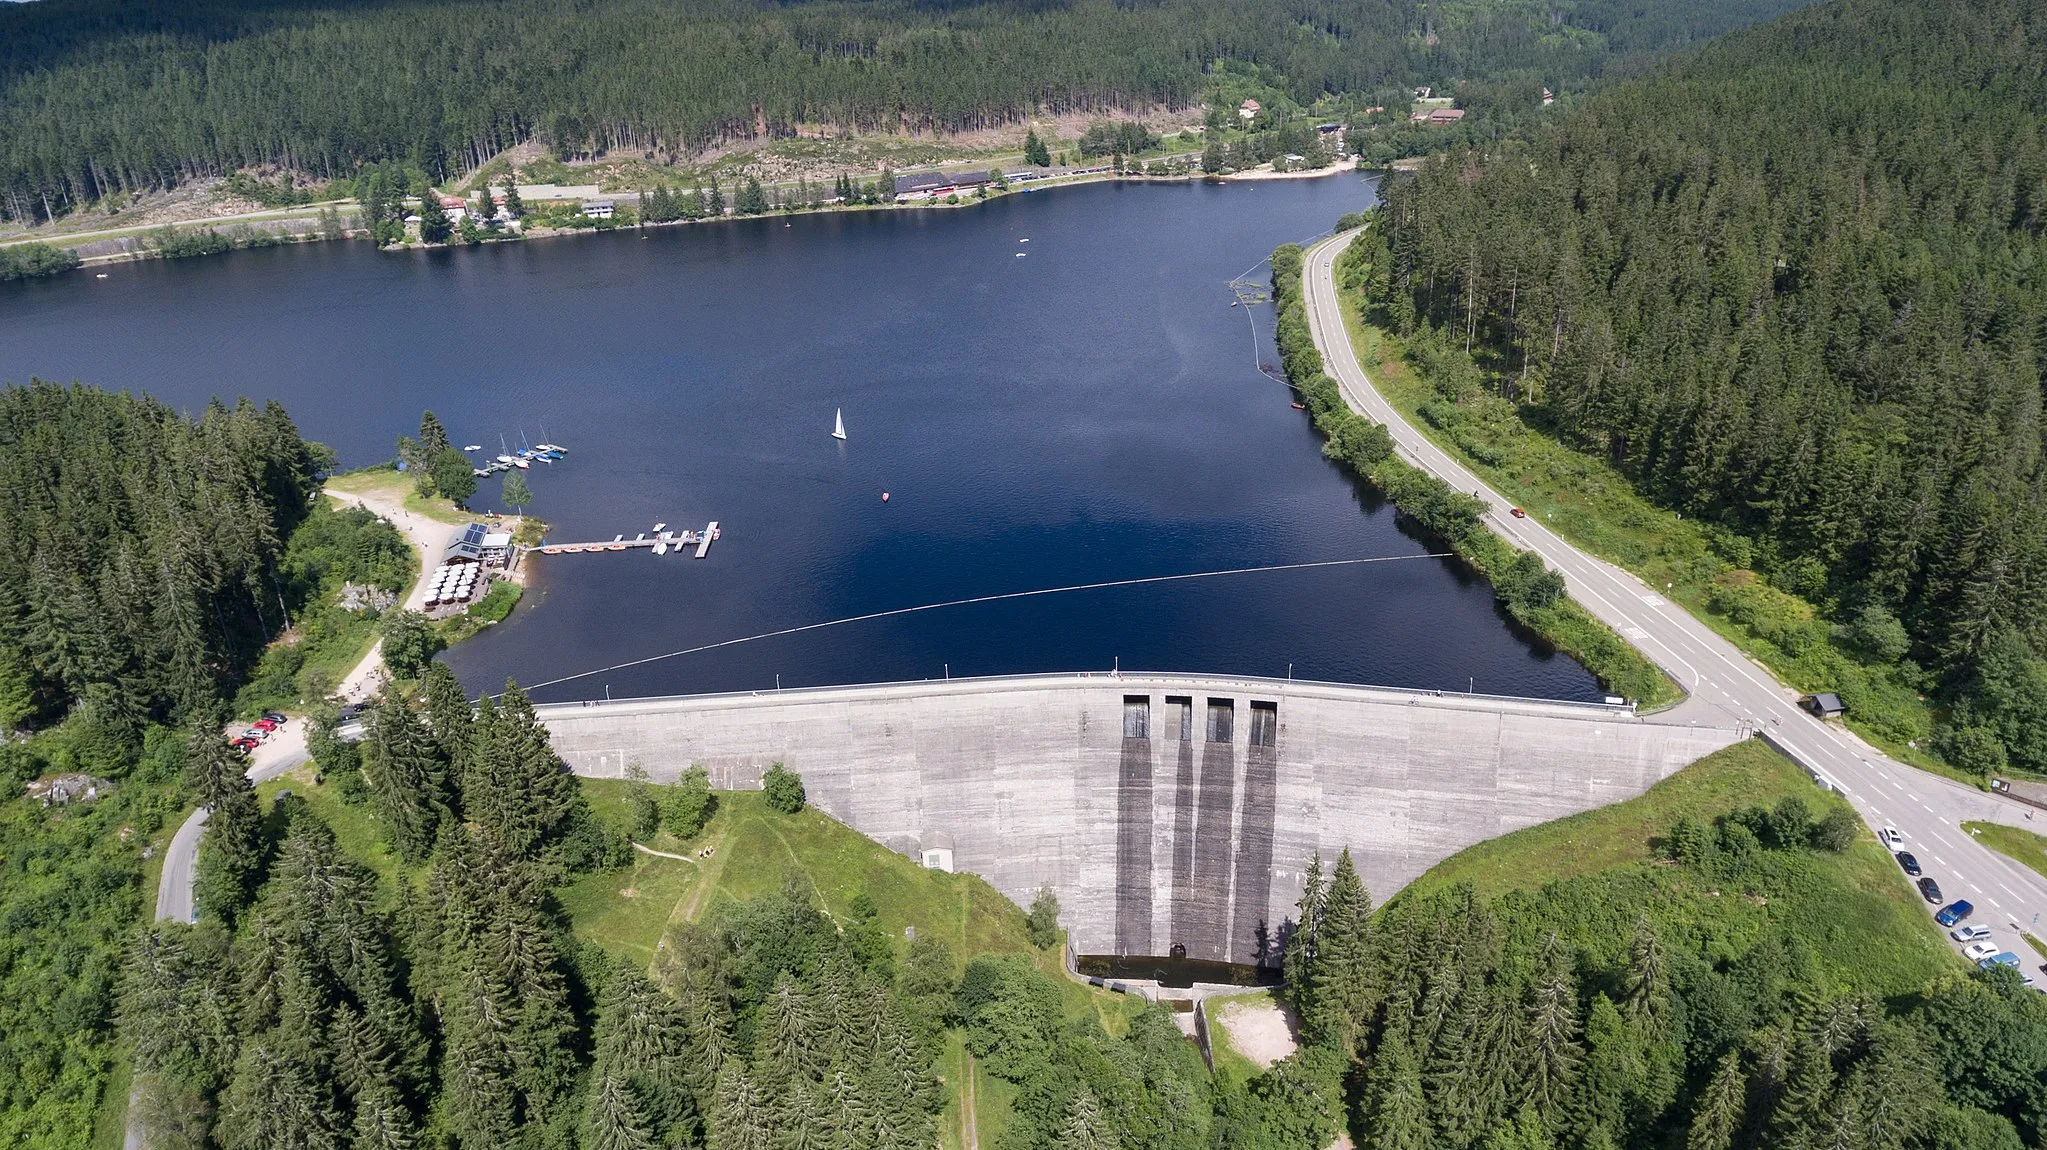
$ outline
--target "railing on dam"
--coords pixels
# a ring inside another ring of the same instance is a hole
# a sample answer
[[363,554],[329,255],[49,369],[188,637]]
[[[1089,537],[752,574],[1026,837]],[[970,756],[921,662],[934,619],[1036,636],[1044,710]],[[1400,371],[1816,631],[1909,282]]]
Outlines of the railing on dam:
[[688,694],[625,697],[538,704],[535,709],[543,713],[577,708],[688,702],[713,703],[724,700],[786,698],[794,700],[846,691],[913,694],[942,690],[975,691],[993,689],[1109,684],[1132,681],[1177,683],[1281,694],[1291,690],[1354,692],[1422,699],[1464,700],[1481,704],[1518,705],[1583,709],[1587,714],[1634,715],[1634,704],[1501,695],[1470,691],[1438,690],[1306,679],[1185,672],[1110,670],[953,677]]

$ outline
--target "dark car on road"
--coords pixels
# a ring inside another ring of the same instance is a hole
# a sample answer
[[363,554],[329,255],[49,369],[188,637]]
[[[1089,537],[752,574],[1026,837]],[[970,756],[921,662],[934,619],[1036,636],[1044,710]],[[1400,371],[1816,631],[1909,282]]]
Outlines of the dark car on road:
[[1907,875],[1914,876],[1920,876],[1922,872],[1920,865],[1910,852],[1899,852],[1895,857]]
[[1936,920],[1942,927],[1951,927],[1968,918],[1973,912],[1973,904],[1965,900],[1960,900],[1940,910],[1936,915]]
[[1919,878],[1918,888],[1923,897],[1930,903],[1940,903],[1943,898],[1942,893],[1936,881],[1931,876]]

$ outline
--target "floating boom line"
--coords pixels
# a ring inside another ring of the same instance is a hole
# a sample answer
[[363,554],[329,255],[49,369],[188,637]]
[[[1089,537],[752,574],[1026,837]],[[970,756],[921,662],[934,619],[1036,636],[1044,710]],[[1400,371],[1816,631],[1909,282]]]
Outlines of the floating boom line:
[[1367,557],[1282,564],[1134,578],[994,594],[885,610],[743,636],[636,659],[528,685],[523,688],[529,692],[597,675],[746,643],[880,619],[977,604],[1095,590],[1231,576],[1410,561],[1453,559],[1453,552],[1395,556]]

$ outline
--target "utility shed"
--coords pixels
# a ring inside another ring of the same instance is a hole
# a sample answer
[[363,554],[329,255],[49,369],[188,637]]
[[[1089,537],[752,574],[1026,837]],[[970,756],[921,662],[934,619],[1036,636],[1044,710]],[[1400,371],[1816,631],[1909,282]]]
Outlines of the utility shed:
[[1809,696],[1804,702],[1805,708],[1822,719],[1834,719],[1843,716],[1847,709],[1837,693],[1823,692]]

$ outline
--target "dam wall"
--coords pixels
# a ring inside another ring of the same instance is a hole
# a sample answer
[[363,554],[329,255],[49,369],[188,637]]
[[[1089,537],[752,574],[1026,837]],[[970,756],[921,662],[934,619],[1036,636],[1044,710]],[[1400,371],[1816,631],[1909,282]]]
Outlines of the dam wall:
[[754,789],[772,762],[801,773],[810,802],[873,839],[929,864],[978,873],[1021,906],[1046,882],[1057,891],[1075,950],[1085,954],[1172,955],[1245,964],[1275,958],[1278,933],[1292,915],[1308,860],[1319,850],[1328,865],[1347,846],[1378,901],[1460,849],[1504,833],[1635,796],[1687,764],[1738,740],[1738,731],[1635,716],[1627,708],[1263,679],[1100,672],[545,705],[537,708],[558,752],[578,775],[618,778],[635,761],[657,782],[674,782],[691,764],[706,767],[717,789]]

